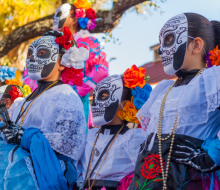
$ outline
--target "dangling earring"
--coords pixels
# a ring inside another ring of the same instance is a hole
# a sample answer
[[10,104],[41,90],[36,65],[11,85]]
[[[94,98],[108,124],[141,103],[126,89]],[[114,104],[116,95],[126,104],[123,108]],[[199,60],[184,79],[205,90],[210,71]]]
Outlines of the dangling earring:
[[122,103],[120,101],[120,103],[122,107],[124,113],[124,109]]

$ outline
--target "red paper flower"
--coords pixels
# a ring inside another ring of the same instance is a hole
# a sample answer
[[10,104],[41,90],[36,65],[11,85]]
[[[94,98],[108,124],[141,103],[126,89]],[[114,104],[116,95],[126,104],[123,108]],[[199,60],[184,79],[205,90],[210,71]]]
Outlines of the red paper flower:
[[19,97],[23,97],[23,94],[21,90],[15,86],[14,87],[13,85],[12,90],[9,91],[9,95],[11,96],[11,100],[13,101],[17,98]]
[[[149,155],[149,156],[145,158],[144,163],[141,169],[141,175],[142,175],[144,179],[153,179],[157,177],[161,171],[159,155],[155,154],[153,154]],[[165,164],[164,161],[163,164]]]
[[129,88],[136,88],[134,87],[139,86],[140,88],[144,88],[143,87],[146,83],[145,78],[145,74],[146,70],[145,69],[140,67],[141,68],[137,68],[136,64],[135,66],[134,64],[131,68],[126,70],[123,75],[123,79],[125,83],[124,85]]
[[75,18],[84,18],[86,16],[85,9],[81,8],[79,9],[75,9]]
[[64,46],[64,47],[67,51],[73,44],[73,36],[71,32],[68,28],[69,27],[64,27],[63,30],[63,35],[59,37],[58,36],[55,40],[56,43],[62,46]]
[[66,67],[62,73],[62,79],[65,84],[69,84],[67,83],[71,82],[76,85],[78,86],[82,86],[83,82],[83,78],[84,74],[83,73],[83,69],[74,69],[73,67],[69,68]]
[[96,19],[97,17],[95,11],[91,8],[89,8],[86,12],[86,17],[90,19]]

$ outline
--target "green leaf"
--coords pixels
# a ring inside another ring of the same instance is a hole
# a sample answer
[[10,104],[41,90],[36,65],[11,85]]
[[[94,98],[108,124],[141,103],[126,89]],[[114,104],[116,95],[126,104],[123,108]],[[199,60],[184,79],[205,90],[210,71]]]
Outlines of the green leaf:
[[23,98],[25,94],[26,93],[22,87],[20,85],[19,88],[22,92],[23,94]]
[[139,186],[140,189],[141,185],[139,181],[137,181],[137,182]]
[[145,79],[144,79],[146,82],[149,81],[150,77],[151,76],[145,76]]

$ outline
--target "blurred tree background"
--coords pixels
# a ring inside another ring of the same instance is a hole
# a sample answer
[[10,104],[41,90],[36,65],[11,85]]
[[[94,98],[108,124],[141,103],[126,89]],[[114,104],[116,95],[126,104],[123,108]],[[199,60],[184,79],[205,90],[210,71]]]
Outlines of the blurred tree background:
[[[56,10],[61,4],[66,3],[73,3],[74,0],[0,0],[0,65],[6,65],[13,66],[18,68],[18,70],[23,71],[25,64],[26,55],[29,44],[36,38],[42,35],[46,32],[52,30],[53,16]],[[123,15],[127,11],[136,11],[138,15],[146,12],[151,13],[151,9],[161,11],[157,1],[162,2],[165,0],[157,0],[153,1],[149,0],[148,1],[144,0],[93,0],[92,8],[96,10],[98,19],[97,26],[91,33],[104,33],[109,34],[106,36],[110,36],[111,32],[119,23]]]

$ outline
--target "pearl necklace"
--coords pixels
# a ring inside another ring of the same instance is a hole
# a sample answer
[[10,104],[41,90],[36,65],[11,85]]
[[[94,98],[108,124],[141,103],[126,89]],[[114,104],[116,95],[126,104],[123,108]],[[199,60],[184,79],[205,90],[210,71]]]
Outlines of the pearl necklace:
[[[163,182],[163,190],[166,190],[167,188],[166,184],[168,175],[170,161],[172,149],[173,148],[174,140],[177,128],[178,116],[178,112],[177,112],[174,123],[173,127],[170,134],[165,138],[162,138],[162,127],[163,113],[165,105],[166,100],[169,93],[175,85],[177,83],[178,79],[174,82],[174,83],[167,91],[162,100],[162,101],[159,114],[159,118],[158,127],[157,136],[159,140],[159,147],[160,165],[162,174]],[[166,168],[166,172],[164,173],[163,161],[162,154],[162,141],[166,141],[167,140],[172,136],[170,147],[168,155],[167,163]],[[203,72],[205,68],[203,68],[197,73],[195,77],[199,75]]]

